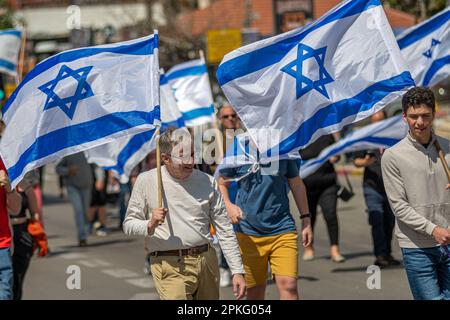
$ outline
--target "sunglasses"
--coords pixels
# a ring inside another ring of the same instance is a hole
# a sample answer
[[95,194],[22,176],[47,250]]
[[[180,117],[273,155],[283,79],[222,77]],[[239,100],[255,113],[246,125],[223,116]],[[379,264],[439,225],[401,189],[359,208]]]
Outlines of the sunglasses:
[[230,115],[226,115],[222,116],[222,118],[227,119],[231,118],[234,119],[238,116],[236,114],[232,114]]

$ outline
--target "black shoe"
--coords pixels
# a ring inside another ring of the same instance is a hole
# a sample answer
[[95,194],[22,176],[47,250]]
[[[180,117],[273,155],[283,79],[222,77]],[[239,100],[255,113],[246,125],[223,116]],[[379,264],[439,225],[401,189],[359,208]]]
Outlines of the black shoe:
[[392,255],[388,255],[386,258],[388,261],[390,266],[399,266],[401,264],[400,261],[396,260]]
[[390,266],[390,263],[386,256],[377,256],[375,261],[374,264],[375,265],[379,266],[381,268],[385,268]]
[[79,243],[79,245],[77,246],[82,247],[87,247],[88,245],[86,240],[80,240]]

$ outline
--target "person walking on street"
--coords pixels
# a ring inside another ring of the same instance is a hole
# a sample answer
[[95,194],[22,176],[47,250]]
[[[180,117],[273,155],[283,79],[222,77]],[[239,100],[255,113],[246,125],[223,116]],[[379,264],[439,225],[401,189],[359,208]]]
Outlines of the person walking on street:
[[83,152],[80,152],[66,157],[61,160],[56,167],[56,172],[64,178],[64,184],[71,202],[74,210],[74,214],[77,230],[78,243],[81,248],[87,246],[87,211],[90,204],[91,194],[91,190],[93,183],[91,167],[89,165]]
[[12,188],[2,159],[0,159],[0,300],[11,300],[13,297],[13,268],[11,254],[12,236],[8,214],[8,210],[14,214],[19,214],[21,207],[21,196]]
[[398,143],[384,152],[381,161],[383,180],[387,195],[396,220],[395,233],[402,251],[403,261],[411,290],[415,299],[437,300],[441,299],[450,300],[450,258],[448,246],[450,242],[450,185],[444,167],[439,158],[438,149],[442,150],[447,164],[450,159],[450,141],[435,134],[432,128],[435,115],[435,108],[436,104],[433,92],[426,88],[417,87],[409,90],[402,98],[403,116],[409,127],[408,135]]
[[[303,180],[307,190],[308,206],[311,212],[311,224],[314,231],[314,228],[317,216],[317,207],[320,206],[322,210],[322,214],[325,220],[329,237],[330,245],[330,255],[332,262],[341,263],[345,261],[345,257],[341,254],[339,246],[339,224],[337,212],[337,194],[338,190],[337,177],[334,165],[340,158],[335,156],[331,158],[326,162],[312,174],[307,177]],[[321,137],[304,149],[299,152],[303,160],[315,158],[319,155],[321,151],[335,142],[334,135],[330,134]],[[302,258],[305,262],[315,259],[315,254],[312,242],[311,245],[306,247]]]
[[222,197],[215,184],[214,178],[194,168],[193,151],[190,137],[186,130],[180,142],[180,130],[167,129],[160,137],[161,158],[164,165],[161,169],[163,188],[163,208],[159,208],[157,200],[157,168],[139,175],[134,186],[129,202],[123,226],[125,234],[146,236],[147,249],[150,253],[151,273],[161,299],[200,300],[219,299],[219,268],[216,253],[212,245],[213,238],[210,233],[210,224],[214,226],[220,243],[233,275],[233,291],[237,299],[244,298],[245,291],[244,270],[236,238],[226,212]]
[[[295,222],[289,209],[288,190],[287,186],[289,186],[299,211],[302,223],[301,232],[303,246],[309,246],[312,241],[312,232],[305,186],[299,175],[299,169],[295,160],[281,160],[265,164],[259,164],[259,170],[254,171],[250,170],[251,165],[245,165],[234,168],[225,168],[220,170],[219,184],[225,203],[230,220],[234,224],[246,272],[247,296],[249,300],[264,300],[269,265],[280,295],[280,299],[298,299],[297,279],[298,275],[298,237]],[[239,179],[237,195],[235,204],[231,202],[229,194],[230,179]],[[259,153],[256,157],[259,162]]]
[[[383,183],[381,168],[381,159],[384,149],[376,149],[372,150],[363,150],[354,153],[353,158],[354,165],[359,168],[364,167],[363,188],[364,196],[367,209],[369,222],[371,229],[375,260],[374,264],[382,268],[400,265],[400,262],[392,256],[391,244],[395,222],[395,218],[390,206]],[[371,122],[373,123],[384,120],[386,117],[384,111],[382,110],[371,116]]]

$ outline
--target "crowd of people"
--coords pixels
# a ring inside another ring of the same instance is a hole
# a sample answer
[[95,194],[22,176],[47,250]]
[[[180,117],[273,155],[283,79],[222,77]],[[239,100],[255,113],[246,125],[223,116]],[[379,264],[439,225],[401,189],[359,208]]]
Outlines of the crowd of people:
[[[304,179],[300,179],[298,161],[285,159],[259,165],[256,171],[250,164],[219,170],[217,180],[212,177],[216,166],[195,165],[192,140],[188,131],[184,131],[182,139],[176,129],[168,128],[159,138],[161,156],[162,206],[158,202],[158,173],[156,168],[156,153],[152,152],[133,172],[129,183],[122,184],[112,173],[87,162],[82,152],[62,159],[55,169],[61,177],[74,211],[79,247],[87,247],[87,236],[93,232],[100,236],[108,234],[105,206],[108,188],[114,187],[118,195],[120,225],[126,234],[144,237],[149,269],[161,299],[219,299],[219,287],[231,286],[236,299],[264,300],[268,277],[274,281],[281,299],[298,299],[298,260],[306,262],[315,259],[313,230],[320,208],[326,223],[330,245],[330,258],[335,263],[345,263],[339,243],[339,222],[337,209],[339,182],[334,165],[341,159],[333,156],[313,174]],[[363,191],[373,243],[374,264],[382,268],[400,265],[400,261],[392,255],[392,239],[395,228],[412,294],[415,299],[450,299],[450,258],[447,247],[450,243],[450,206],[448,201],[450,186],[439,153],[450,161],[450,141],[433,133],[436,100],[429,89],[417,87],[408,91],[402,99],[403,117],[409,128],[407,136],[393,147],[386,149],[363,150],[347,156],[356,167],[364,168]],[[48,251],[43,224],[39,184],[29,177],[12,190],[4,165],[0,161],[0,299],[20,299],[24,277],[34,250],[44,256]],[[244,129],[231,105],[223,105],[218,114],[225,152],[235,137],[234,132]],[[339,135],[325,135],[299,153],[304,160],[315,158],[325,148],[339,139]],[[296,205],[301,223],[297,227],[289,203],[289,192]],[[387,116],[381,111],[371,116],[371,122],[381,121]],[[246,147],[254,150],[258,158],[260,153],[250,139]],[[221,252],[217,254],[213,246],[214,238],[218,240]],[[303,246],[303,257],[299,259],[299,244]],[[13,231],[8,227],[11,220]]]

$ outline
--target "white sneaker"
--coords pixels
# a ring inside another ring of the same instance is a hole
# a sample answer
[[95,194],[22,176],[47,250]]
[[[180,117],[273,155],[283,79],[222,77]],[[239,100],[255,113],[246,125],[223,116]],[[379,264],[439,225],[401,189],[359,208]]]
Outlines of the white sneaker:
[[230,270],[224,269],[225,268],[220,268],[220,287],[227,287],[231,285],[231,274]]

